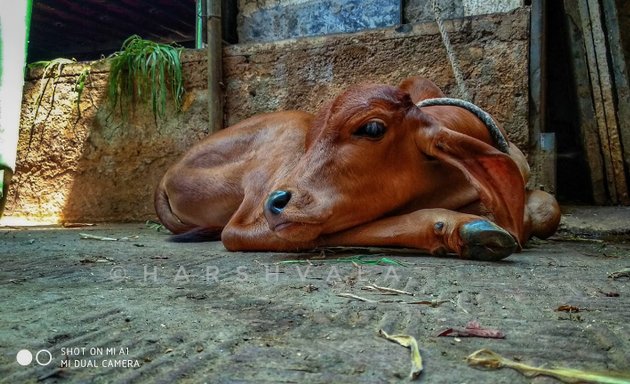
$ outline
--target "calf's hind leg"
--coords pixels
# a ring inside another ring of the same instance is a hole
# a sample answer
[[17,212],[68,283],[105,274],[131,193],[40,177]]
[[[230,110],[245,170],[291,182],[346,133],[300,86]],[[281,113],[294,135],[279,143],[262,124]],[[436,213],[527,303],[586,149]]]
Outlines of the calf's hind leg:
[[243,194],[239,187],[239,173],[230,165],[219,167],[211,167],[207,169],[187,167],[177,164],[166,173],[161,182],[156,193],[156,210],[163,224],[175,234],[196,230],[203,228],[203,233],[214,234],[211,238],[218,238],[222,229],[239,206],[243,198]]
[[513,237],[505,230],[483,217],[444,209],[425,209],[406,214],[382,219],[341,232],[322,237],[319,246],[391,246],[421,249],[433,254],[456,253],[460,258],[495,261],[505,258],[517,250],[518,245]]

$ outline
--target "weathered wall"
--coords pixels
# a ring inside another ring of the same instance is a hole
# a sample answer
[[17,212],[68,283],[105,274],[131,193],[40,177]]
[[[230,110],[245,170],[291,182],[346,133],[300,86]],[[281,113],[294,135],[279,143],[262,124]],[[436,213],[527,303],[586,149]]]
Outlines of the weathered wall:
[[184,150],[207,134],[207,106],[206,86],[204,57],[195,51],[184,55],[183,61],[187,90],[182,113],[176,115],[169,110],[169,118],[156,125],[148,107],[140,105],[125,122],[104,108],[108,66],[98,65],[93,68],[80,102],[81,115],[78,114],[74,84],[85,64],[66,65],[57,81],[51,80],[45,89],[39,109],[36,104],[42,88],[41,71],[33,71],[25,84],[16,172],[12,181],[3,222],[71,222],[144,220],[153,217],[152,191],[164,171]]
[[[253,42],[274,41],[292,38],[362,31],[368,29],[397,26],[401,24],[433,21],[435,17],[432,5],[434,1],[420,0],[339,0],[239,0],[238,31],[239,42]],[[509,12],[523,6],[523,0],[437,0],[443,19],[452,19],[479,15]]]
[[[25,88],[17,171],[10,191],[4,223],[23,218],[33,221],[66,222],[141,220],[153,218],[152,194],[155,186],[166,169],[186,148],[207,134],[206,64],[204,51],[190,51],[185,54],[184,65],[187,92],[184,110],[178,115],[173,113],[156,127],[152,117],[141,109],[126,122],[110,117],[103,109],[107,67],[94,68],[81,101],[81,118],[77,114],[73,85],[81,66],[68,66],[55,86],[48,85],[36,118],[35,106],[41,83],[36,80],[41,74],[33,73]],[[411,26],[400,33],[393,28],[351,34],[284,41],[273,43],[232,45],[224,49],[224,72],[226,92],[226,121],[231,124],[257,113],[282,109],[301,109],[313,112],[324,102],[350,85],[366,81],[396,84],[407,76],[422,75],[432,79],[449,93],[454,87],[453,77],[436,25],[430,23]],[[445,23],[475,102],[492,113],[521,148],[527,149],[528,51],[528,8],[521,8],[511,13],[473,18]]]
[[[323,102],[333,97],[348,85],[363,82],[378,82],[396,84],[408,76],[421,75],[433,80],[451,95],[455,85],[452,72],[437,26],[433,23],[410,25],[408,29],[388,28],[348,35],[339,35],[292,40],[261,44],[243,44],[230,46],[225,49],[225,76],[227,91],[226,111],[230,125],[254,113],[283,109],[298,108],[315,112]],[[529,8],[522,8],[509,14],[486,16],[446,22],[446,27],[475,102],[489,110],[508,130],[512,139],[525,149],[527,145],[528,56]]]
[[[438,0],[438,6],[441,11],[441,17],[444,19],[451,19],[481,15],[489,14],[504,13],[512,11],[523,6],[523,0]],[[406,22],[416,23],[434,20],[435,16],[433,8],[433,0],[408,0],[404,2],[404,17]]]

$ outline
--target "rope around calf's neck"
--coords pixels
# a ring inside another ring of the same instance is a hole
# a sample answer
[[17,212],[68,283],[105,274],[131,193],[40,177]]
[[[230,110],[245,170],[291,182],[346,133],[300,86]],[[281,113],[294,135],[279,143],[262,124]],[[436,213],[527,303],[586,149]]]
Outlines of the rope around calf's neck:
[[509,145],[507,140],[490,115],[490,114],[474,104],[464,100],[451,98],[432,98],[430,99],[426,99],[421,101],[416,104],[419,108],[431,106],[455,106],[463,108],[474,114],[485,124],[494,142],[499,150],[505,153],[509,153]]

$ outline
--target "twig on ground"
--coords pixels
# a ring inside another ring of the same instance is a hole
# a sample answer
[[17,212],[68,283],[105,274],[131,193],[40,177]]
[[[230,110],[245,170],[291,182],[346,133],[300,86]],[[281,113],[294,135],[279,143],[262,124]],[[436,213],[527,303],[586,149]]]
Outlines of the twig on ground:
[[375,284],[366,285],[363,289],[390,293],[407,295],[414,296],[414,293],[413,293],[406,291],[390,288],[386,287],[378,286]]
[[353,294],[347,293],[340,293],[336,296],[343,297],[353,299],[365,302],[374,303],[378,303],[378,301],[373,300],[361,297]]
[[94,235],[85,233],[81,233],[79,234],[81,239],[89,240],[110,241],[127,241],[137,239],[140,237],[138,236],[128,236],[119,238],[115,238],[102,236]]

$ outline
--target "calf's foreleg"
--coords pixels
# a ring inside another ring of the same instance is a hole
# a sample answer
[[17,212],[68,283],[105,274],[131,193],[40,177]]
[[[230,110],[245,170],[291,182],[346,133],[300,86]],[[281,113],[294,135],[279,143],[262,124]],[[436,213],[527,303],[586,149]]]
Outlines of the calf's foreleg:
[[338,233],[322,236],[318,242],[318,246],[362,246],[403,247],[421,249],[435,255],[443,255],[447,253],[456,253],[460,258],[495,261],[505,258],[517,250],[518,245],[514,238],[505,230],[483,217],[444,209],[424,209],[407,214],[385,218],[372,222]]

